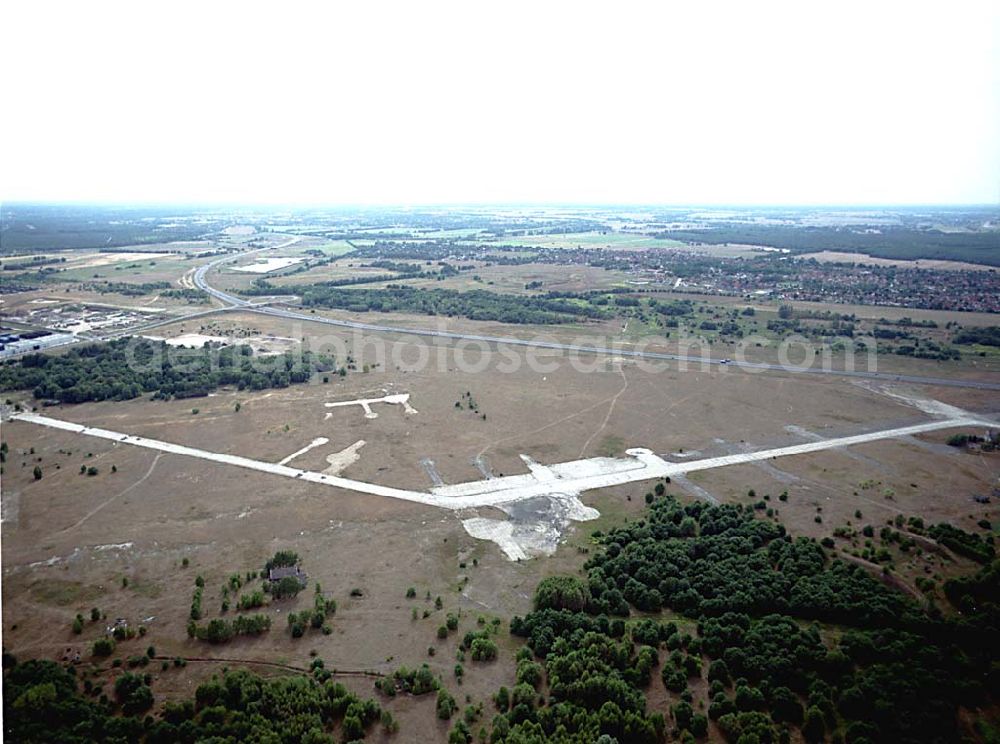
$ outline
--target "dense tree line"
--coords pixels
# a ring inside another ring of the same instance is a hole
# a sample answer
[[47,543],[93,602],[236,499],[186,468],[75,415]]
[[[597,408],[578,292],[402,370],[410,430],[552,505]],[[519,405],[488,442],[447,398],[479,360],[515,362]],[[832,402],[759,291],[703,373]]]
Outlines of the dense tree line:
[[928,535],[957,554],[981,563],[989,563],[995,556],[995,547],[977,534],[967,532],[946,523],[932,525],[927,531]]
[[[743,224],[700,229],[668,230],[655,237],[699,243],[718,244],[735,243],[784,248],[797,252],[838,251],[850,251],[877,257],[895,259],[940,259],[966,261],[1000,266],[1000,258],[997,254],[995,232],[947,232],[899,227],[886,227],[876,232],[860,231],[852,228],[763,225],[749,225]],[[864,255],[858,255],[859,262],[864,260]]]
[[198,626],[193,619],[189,620],[187,631],[189,636],[215,644],[224,643],[239,635],[259,635],[269,630],[271,626],[271,620],[269,616],[260,614],[252,615],[238,615],[231,621],[220,618],[211,619],[205,626]]
[[[265,279],[255,279],[248,288],[236,290],[238,294],[249,297],[258,296],[270,296],[288,294],[292,292],[300,294],[298,285],[276,285]],[[335,287],[359,285],[391,281],[400,277],[394,274],[370,274],[357,276],[344,277],[323,282],[312,286]]]
[[[148,294],[154,291],[171,289],[171,282],[161,281],[138,283],[103,281],[105,282],[89,282],[81,285],[81,289],[97,292],[101,294],[111,293],[134,297]],[[198,292],[202,297],[205,293]]]
[[63,403],[77,403],[96,400],[127,400],[152,392],[159,398],[204,396],[225,384],[252,390],[286,387],[290,384],[308,381],[315,372],[333,369],[333,359],[306,351],[298,355],[290,353],[271,356],[254,356],[251,347],[244,345],[216,348],[188,349],[173,347],[161,341],[124,337],[109,342],[84,345],[58,355],[32,354],[0,365],[0,390],[32,390],[35,398]]
[[10,667],[3,678],[4,732],[9,741],[42,743],[56,741],[68,744],[91,742],[128,742],[259,741],[297,743],[327,741],[338,722],[344,741],[360,739],[375,722],[391,723],[391,717],[373,700],[362,700],[341,685],[330,680],[320,664],[314,664],[314,678],[291,676],[264,678],[245,671],[230,671],[197,687],[193,698],[167,703],[159,717],[139,717],[153,704],[153,694],[144,678],[127,672],[115,685],[117,705],[104,696],[98,703],[88,699],[78,686],[74,672],[49,661],[31,661]]
[[978,344],[996,347],[1000,347],[1000,326],[988,326],[990,327],[968,328],[964,328],[957,333],[953,338],[953,342],[957,344]]
[[755,518],[753,509],[734,505],[710,506],[701,502],[683,506],[670,499],[660,499],[652,505],[647,519],[641,523],[613,530],[604,538],[607,550],[589,562],[589,584],[596,609],[609,612],[621,607],[620,597],[642,610],[655,611],[664,606],[692,616],[720,614],[729,611],[757,613],[781,612],[810,619],[851,624],[877,624],[896,621],[911,611],[903,597],[872,579],[861,567],[839,561],[829,561],[819,543],[805,538],[791,539],[779,523]]
[[0,268],[4,271],[21,271],[58,263],[66,263],[66,257],[35,256],[19,260],[5,260],[0,264]]
[[[669,496],[654,498],[646,518],[599,536],[604,549],[588,561],[586,579],[562,576],[545,579],[537,588],[534,611],[511,621],[511,633],[524,637],[531,653],[542,660],[549,691],[548,701],[539,699],[530,685],[518,685],[513,696],[504,687],[496,697],[500,712],[491,725],[493,742],[594,741],[604,734],[622,741],[654,741],[668,725],[683,736],[704,737],[711,719],[728,742],[785,742],[795,727],[808,743],[833,735],[849,744],[881,742],[951,742],[959,739],[958,709],[991,705],[990,693],[1000,685],[1000,561],[971,577],[946,583],[945,592],[960,614],[950,617],[918,605],[858,568],[828,557],[816,541],[790,538],[781,526],[758,517],[753,507],[682,505]],[[673,696],[668,719],[646,707],[643,689],[652,683],[659,663],[659,680]],[[664,607],[696,620],[697,635],[655,616],[631,620],[632,608],[652,613]],[[709,693],[707,716],[693,706],[691,684],[707,670]],[[826,634],[816,621],[837,624],[840,634]]]
[[484,290],[462,292],[443,289],[424,289],[399,285],[390,285],[383,289],[347,290],[324,284],[314,284],[295,287],[303,306],[343,309],[355,312],[392,312],[468,318],[474,320],[490,320],[519,324],[554,324],[576,322],[582,319],[607,317],[607,312],[588,303],[555,295],[529,296],[499,294]]
[[36,274],[32,276],[27,276],[24,274],[18,275],[16,279],[5,279],[0,284],[0,295],[32,291],[38,288],[38,283],[43,279]]
[[299,564],[300,557],[295,551],[282,549],[275,552],[265,563],[262,575],[267,576],[272,569],[284,567],[293,567]]
[[75,249],[91,249],[106,253],[117,247],[132,253],[138,244],[153,244],[196,239],[213,230],[225,227],[227,222],[200,209],[199,220],[177,222],[175,211],[147,206],[137,207],[22,204],[13,209],[5,209],[1,215],[4,229],[4,250],[6,254],[45,253]]
[[[395,272],[390,274],[368,274],[343,277],[316,283],[310,286],[328,288],[380,283],[403,279],[432,278],[440,280],[458,274],[459,270],[444,262],[438,262],[440,270],[424,269],[418,264],[410,264],[387,260],[378,260],[368,264],[362,264],[362,268],[379,268]],[[266,296],[279,295],[292,290],[299,294],[300,286],[276,285],[262,277],[254,280],[248,288],[236,291],[245,296]],[[303,264],[295,273],[311,268]],[[332,262],[336,258],[331,258],[326,263]]]
[[[944,585],[944,591],[949,601],[963,613],[972,627],[980,629],[1000,629],[1000,560],[995,560],[982,568],[974,575],[947,580]],[[997,633],[993,631],[991,652],[995,655],[1000,651],[1000,641],[997,637]]]
[[192,288],[174,288],[162,291],[161,296],[166,298],[183,300],[189,303],[202,304],[210,304],[209,295],[201,290]]

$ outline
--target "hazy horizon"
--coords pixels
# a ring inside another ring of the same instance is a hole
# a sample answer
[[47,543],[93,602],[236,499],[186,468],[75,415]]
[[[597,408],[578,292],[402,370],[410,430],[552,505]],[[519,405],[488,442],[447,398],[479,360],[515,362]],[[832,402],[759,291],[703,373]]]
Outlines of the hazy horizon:
[[0,202],[0,208],[23,206],[115,208],[253,209],[379,209],[402,210],[425,209],[486,209],[509,208],[546,209],[578,209],[582,210],[607,209],[623,210],[630,208],[647,209],[690,210],[694,209],[766,211],[773,210],[826,210],[847,211],[984,209],[1000,209],[1000,202],[905,203],[795,203],[653,202],[515,201],[365,202],[231,201],[135,200],[104,200],[100,201],[65,199],[7,199]]

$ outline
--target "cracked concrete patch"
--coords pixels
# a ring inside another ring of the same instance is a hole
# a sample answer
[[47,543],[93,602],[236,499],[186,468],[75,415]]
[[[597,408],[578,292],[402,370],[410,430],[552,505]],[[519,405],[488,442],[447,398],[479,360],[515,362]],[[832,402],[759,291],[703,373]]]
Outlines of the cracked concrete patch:
[[577,496],[571,494],[553,493],[497,507],[509,515],[508,521],[478,517],[462,520],[463,527],[470,536],[495,542],[510,560],[521,560],[537,556],[554,554],[571,521],[588,521],[599,517],[599,511],[583,504]]

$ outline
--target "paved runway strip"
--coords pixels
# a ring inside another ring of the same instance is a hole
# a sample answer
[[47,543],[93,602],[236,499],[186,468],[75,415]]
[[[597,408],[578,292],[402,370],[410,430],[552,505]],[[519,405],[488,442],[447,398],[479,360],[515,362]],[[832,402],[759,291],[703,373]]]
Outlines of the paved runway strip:
[[438,487],[429,492],[400,489],[228,454],[220,453],[79,424],[32,413],[19,413],[10,417],[16,420],[125,444],[219,463],[368,494],[393,498],[454,510],[510,503],[555,494],[574,497],[588,490],[721,467],[839,448],[944,429],[968,426],[991,426],[992,423],[973,416],[935,420],[920,424],[850,436],[809,442],[783,447],[683,462],[668,462],[646,449],[629,449],[629,459],[595,458],[532,468],[531,473]]

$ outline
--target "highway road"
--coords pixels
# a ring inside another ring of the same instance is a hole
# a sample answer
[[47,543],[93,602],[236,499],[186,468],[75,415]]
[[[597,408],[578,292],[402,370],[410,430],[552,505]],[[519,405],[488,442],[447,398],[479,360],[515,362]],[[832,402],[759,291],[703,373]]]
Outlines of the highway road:
[[300,241],[302,237],[296,237],[276,246],[271,246],[240,253],[235,255],[227,255],[203,265],[196,270],[192,278],[195,286],[227,305],[238,307],[245,307],[255,304],[241,298],[210,286],[205,278],[208,271],[226,262],[269,250],[275,250],[287,247]]
[[525,339],[508,336],[493,336],[367,323],[334,319],[272,306],[264,306],[211,287],[206,280],[208,270],[231,257],[225,257],[199,268],[193,277],[195,285],[231,307],[271,316],[361,330],[372,333],[393,333],[454,340],[462,340],[579,353],[606,355],[695,364],[709,364],[720,368],[733,367],[752,372],[774,372],[834,376],[882,381],[1000,391],[1000,383],[952,378],[943,378],[897,374],[863,370],[838,370],[819,367],[800,367],[744,361],[705,358],[698,356],[599,346],[591,346]]

